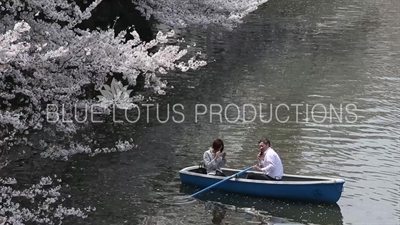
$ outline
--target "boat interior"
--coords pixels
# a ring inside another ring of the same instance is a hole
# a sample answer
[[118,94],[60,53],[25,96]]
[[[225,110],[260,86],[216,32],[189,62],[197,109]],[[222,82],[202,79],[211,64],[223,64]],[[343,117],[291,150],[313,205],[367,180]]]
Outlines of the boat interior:
[[[329,179],[320,178],[304,177],[293,176],[289,176],[285,175],[281,180],[278,181],[325,181]],[[198,168],[189,170],[189,172],[191,172],[203,174],[207,174],[206,171],[206,169],[202,167],[200,167]],[[238,170],[223,170],[223,171],[226,176],[230,176],[240,171]],[[245,177],[246,179],[247,174],[252,172],[250,171],[247,172],[242,174],[237,177],[244,179]]]

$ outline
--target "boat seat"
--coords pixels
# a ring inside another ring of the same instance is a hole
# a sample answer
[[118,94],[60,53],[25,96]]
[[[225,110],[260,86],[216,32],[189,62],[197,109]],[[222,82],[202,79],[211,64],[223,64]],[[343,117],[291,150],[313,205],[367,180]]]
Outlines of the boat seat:
[[206,168],[201,167],[196,169],[191,170],[191,172],[193,172],[203,174],[207,174],[207,172]]

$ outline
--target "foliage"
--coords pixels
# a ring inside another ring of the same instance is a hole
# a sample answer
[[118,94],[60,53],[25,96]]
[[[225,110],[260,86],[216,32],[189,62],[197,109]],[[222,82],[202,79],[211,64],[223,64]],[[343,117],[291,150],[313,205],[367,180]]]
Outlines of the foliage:
[[66,198],[62,196],[60,191],[62,187],[60,183],[63,182],[55,176],[55,182],[52,177],[42,177],[40,182],[28,188],[20,190],[12,188],[18,183],[14,178],[0,178],[0,224],[6,224],[23,225],[26,221],[34,222],[37,224],[47,224],[51,225],[56,224],[61,224],[64,219],[69,216],[73,216],[83,218],[87,217],[87,212],[95,211],[97,209],[90,207],[88,207],[83,210],[76,208],[69,208],[62,205]]
[[[93,156],[97,154],[129,150],[136,147],[132,140],[116,141],[114,147],[105,147],[93,146],[95,142],[86,137],[78,141],[72,138],[83,123],[66,123],[60,119],[53,122],[56,115],[64,114],[66,118],[83,117],[87,111],[106,114],[111,112],[107,109],[115,104],[120,108],[130,108],[134,103],[143,100],[143,96],[134,94],[131,89],[137,85],[139,75],[145,78],[144,87],[160,95],[164,95],[168,83],[159,77],[173,70],[185,72],[191,69],[195,70],[206,65],[205,61],[195,59],[200,53],[196,53],[185,62],[190,46],[181,49],[179,40],[176,45],[169,44],[169,40],[175,35],[173,30],[166,33],[158,32],[153,40],[146,42],[141,40],[136,30],[124,31],[117,34],[113,28],[102,30],[83,30],[76,27],[90,17],[92,12],[103,0],[94,0],[84,9],[69,0],[0,0],[0,150],[0,169],[8,163],[8,153],[18,145],[32,145],[34,141],[43,148],[40,155],[44,157],[67,160],[74,154],[83,153]],[[16,184],[15,178],[0,179],[0,223],[22,224],[29,222],[51,224],[62,223],[66,216],[86,217],[85,211],[90,212],[90,207],[85,210],[63,207],[62,202],[66,199],[60,194],[61,185],[53,186],[53,179],[45,176],[40,183],[21,190],[16,190],[11,186]],[[200,25],[218,24],[230,28],[267,0],[240,0],[172,1],[135,0],[138,9],[148,18],[152,16],[162,23],[178,27],[184,27],[191,24]],[[49,140],[30,140],[31,133],[38,131],[47,135]],[[67,113],[75,110],[75,115]],[[111,86],[107,85],[112,80]],[[52,113],[47,113],[50,108]],[[97,108],[90,106],[102,106]]]
[[[89,97],[87,93],[98,92],[110,77],[120,75],[130,88],[136,86],[138,75],[143,75],[145,79],[145,87],[153,89],[156,94],[165,94],[166,82],[162,82],[156,74],[164,74],[168,71],[178,69],[185,72],[190,69],[197,69],[202,66],[206,65],[205,61],[197,61],[194,56],[186,63],[180,60],[188,53],[188,49],[181,49],[178,45],[168,45],[169,38],[175,36],[173,31],[164,34],[159,31],[153,40],[146,42],[141,40],[138,33],[134,30],[130,32],[132,39],[126,40],[126,30],[116,35],[114,29],[98,30],[91,31],[75,28],[76,25],[91,16],[91,12],[102,0],[96,0],[83,11],[77,6],[65,0],[32,0],[30,1],[16,1],[3,3],[2,8],[6,15],[2,19],[4,27],[14,27],[0,36],[0,135],[1,139],[0,144],[10,143],[10,146],[29,143],[24,136],[33,130],[40,130],[47,127],[49,134],[55,131],[69,135],[74,134],[79,127],[74,123],[65,123],[60,120],[52,124],[46,123],[47,116],[46,111],[49,105],[56,106],[59,114],[74,110],[78,106],[78,111],[99,103],[98,99]],[[139,101],[143,96],[130,96]],[[15,17],[23,19],[15,23]]]

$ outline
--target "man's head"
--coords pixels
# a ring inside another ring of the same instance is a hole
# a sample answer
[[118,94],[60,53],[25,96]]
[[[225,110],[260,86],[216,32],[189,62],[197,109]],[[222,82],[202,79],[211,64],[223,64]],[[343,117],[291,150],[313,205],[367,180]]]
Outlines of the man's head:
[[263,139],[258,142],[258,146],[260,151],[264,151],[270,147],[270,145],[271,145],[269,140],[267,139]]

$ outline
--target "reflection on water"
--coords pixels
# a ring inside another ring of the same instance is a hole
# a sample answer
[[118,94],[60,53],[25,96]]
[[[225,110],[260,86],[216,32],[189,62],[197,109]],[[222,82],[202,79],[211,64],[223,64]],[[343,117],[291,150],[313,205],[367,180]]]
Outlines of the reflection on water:
[[[255,163],[257,141],[267,135],[281,157],[287,173],[317,176],[339,177],[346,180],[343,196],[338,203],[345,224],[372,224],[379,223],[396,224],[400,215],[399,206],[398,178],[399,173],[400,101],[399,57],[400,47],[400,2],[393,0],[378,0],[290,1],[270,1],[259,10],[247,17],[244,24],[235,31],[228,34],[213,30],[206,31],[194,29],[189,35],[200,47],[204,45],[216,62],[208,66],[205,72],[206,76],[194,76],[187,86],[194,86],[181,102],[218,103],[224,105],[234,103],[240,106],[244,104],[306,104],[312,105],[321,104],[327,108],[331,105],[340,112],[340,106],[355,105],[354,114],[342,113],[342,121],[337,117],[322,121],[324,113],[320,107],[313,113],[300,106],[300,123],[291,118],[286,124],[274,120],[266,124],[257,121],[248,123],[218,123],[208,124],[205,117],[202,124],[187,126],[178,138],[173,138],[178,163],[176,170],[198,163],[202,153],[213,138],[220,137],[225,141],[229,167],[244,168]],[[287,206],[282,206],[283,217],[298,213],[304,209]],[[282,108],[279,114],[283,120],[287,116],[295,118],[294,110],[288,112]],[[232,119],[238,114],[234,112],[227,115]],[[342,223],[341,215],[340,220],[332,219],[333,223]],[[307,122],[303,120],[306,116],[311,119]]]
[[160,205],[154,209],[154,213],[144,216],[142,220],[143,225],[158,223],[175,225],[176,224],[244,224],[244,223],[269,225],[278,224],[299,224],[342,225],[343,223],[341,210],[338,204],[327,204],[307,203],[259,198],[248,196],[227,193],[217,190],[210,190],[196,197],[194,201],[187,201],[188,196],[202,189],[191,185],[179,184],[179,196],[174,193],[164,193]]
[[[209,203],[205,205],[211,205],[213,210],[213,219],[216,220],[221,219],[221,217],[214,218],[217,216],[225,215],[227,210],[231,214],[245,214],[254,218],[259,219],[263,222],[268,222],[268,224],[283,223],[298,223],[327,224],[343,224],[341,211],[339,206],[336,204],[319,204],[295,202],[290,201],[272,200],[252,197],[227,193],[217,190],[211,190],[198,196],[197,199]],[[182,184],[179,189],[181,193],[189,195],[201,189],[194,186]]]
[[[346,180],[345,188],[342,197],[336,206],[325,207],[307,206],[300,204],[272,202],[264,200],[242,198],[219,193],[209,198],[227,208],[223,222],[237,224],[250,222],[261,223],[260,219],[252,214],[229,210],[229,206],[256,210],[259,215],[282,219],[287,223],[342,224],[397,224],[400,213],[398,204],[400,195],[398,190],[399,160],[400,114],[399,43],[400,29],[400,2],[395,0],[358,0],[286,1],[272,0],[247,17],[244,24],[231,33],[215,30],[191,29],[186,38],[204,47],[210,58],[217,60],[189,79],[187,75],[170,80],[175,87],[180,86],[181,96],[174,96],[174,101],[191,106],[197,103],[226,105],[233,102],[238,105],[249,104],[307,104],[312,105],[321,104],[328,108],[332,104],[337,110],[341,105],[352,104],[357,108],[353,111],[357,116],[344,113],[342,122],[336,117],[322,121],[323,111],[319,107],[313,114],[300,106],[300,123],[292,119],[285,123],[280,123],[276,120],[263,124],[258,120],[248,123],[207,123],[208,118],[204,117],[200,123],[167,124],[159,127],[158,131],[170,133],[163,139],[171,143],[176,155],[176,162],[172,167],[171,176],[178,177],[177,171],[187,166],[196,165],[213,139],[219,137],[225,141],[229,167],[240,169],[254,164],[257,153],[256,143],[260,138],[269,137],[275,150],[280,154],[285,168],[285,173],[318,176],[340,177]],[[159,210],[178,212],[176,216],[187,215],[193,224],[211,224],[212,213],[195,204],[176,208],[160,206]],[[283,108],[279,116],[295,118],[294,111],[286,112]],[[165,187],[157,193],[174,192],[176,187]],[[307,123],[303,120],[308,114],[311,119]],[[236,113],[228,113],[229,118],[235,118]],[[195,121],[188,114],[187,121]],[[211,219],[204,222],[203,217]]]

